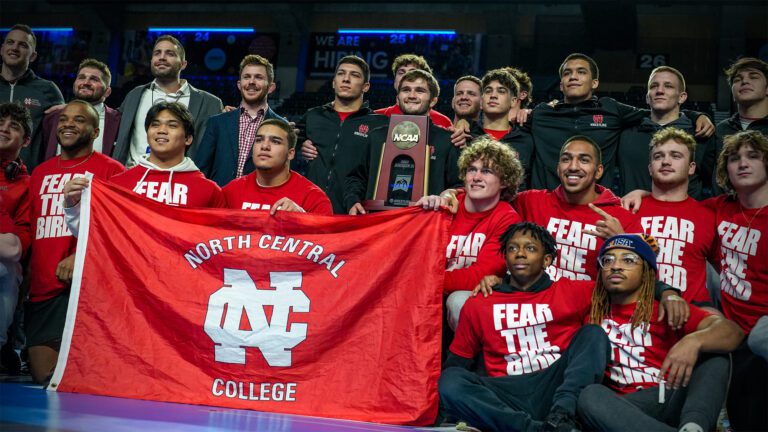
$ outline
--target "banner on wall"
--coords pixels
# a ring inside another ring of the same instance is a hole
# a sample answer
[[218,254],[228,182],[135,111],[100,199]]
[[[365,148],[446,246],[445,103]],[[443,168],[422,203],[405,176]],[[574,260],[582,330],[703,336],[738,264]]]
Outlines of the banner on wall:
[[478,73],[481,66],[480,62],[482,46],[482,36],[473,34],[466,35],[452,34],[447,35],[394,33],[384,34],[351,34],[329,33],[311,33],[309,41],[306,62],[306,78],[311,79],[321,79],[333,77],[338,60],[347,55],[357,55],[364,59],[369,65],[372,78],[392,78],[391,63],[400,54],[411,53],[424,56],[429,62],[438,78],[444,80],[452,80],[469,73]]

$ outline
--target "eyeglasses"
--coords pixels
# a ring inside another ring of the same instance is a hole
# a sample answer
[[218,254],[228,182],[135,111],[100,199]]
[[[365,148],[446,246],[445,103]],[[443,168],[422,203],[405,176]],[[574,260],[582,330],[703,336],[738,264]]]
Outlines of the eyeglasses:
[[598,258],[598,264],[604,269],[616,266],[620,268],[627,269],[632,268],[636,266],[641,264],[641,259],[638,255],[632,254],[623,254],[620,258],[613,255],[604,255]]

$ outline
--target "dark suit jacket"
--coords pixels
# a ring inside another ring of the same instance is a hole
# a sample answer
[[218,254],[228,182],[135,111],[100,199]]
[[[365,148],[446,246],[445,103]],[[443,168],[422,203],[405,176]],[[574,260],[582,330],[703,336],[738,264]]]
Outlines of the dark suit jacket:
[[[121,117],[121,112],[104,105],[105,111],[104,130],[100,132],[102,136],[102,153],[108,156],[111,156],[117,136],[118,129]],[[46,139],[46,145],[43,162],[52,158],[56,155],[58,145],[57,132],[57,127],[59,115],[58,110],[45,115],[43,122],[43,129]]]
[[[209,118],[206,130],[193,161],[208,179],[212,180],[222,187],[235,178],[239,148],[239,128],[240,108],[229,112],[216,115]],[[252,158],[248,157],[244,166],[243,174],[249,174],[255,170]],[[269,107],[263,119],[279,119],[287,122],[287,120],[277,114]]]
[[[151,83],[135,87],[128,93],[119,109],[122,115],[119,127],[118,136],[112,156],[116,160],[124,164],[127,162],[134,127],[144,127],[144,125],[135,125],[134,123],[139,104],[144,91],[150,88]],[[206,124],[209,117],[221,113],[223,106],[221,99],[205,91],[197,89],[190,84],[190,97],[189,108],[194,120],[194,139],[186,155],[193,159],[205,130]]]

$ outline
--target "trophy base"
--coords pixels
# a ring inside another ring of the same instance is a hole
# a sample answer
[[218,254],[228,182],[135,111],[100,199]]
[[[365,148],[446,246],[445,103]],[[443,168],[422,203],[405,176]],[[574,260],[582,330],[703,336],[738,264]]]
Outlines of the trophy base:
[[[375,212],[400,209],[407,207],[407,206],[395,206],[386,204],[386,200],[363,200],[362,204],[364,208],[367,212]],[[412,205],[415,203],[409,201],[408,206]]]

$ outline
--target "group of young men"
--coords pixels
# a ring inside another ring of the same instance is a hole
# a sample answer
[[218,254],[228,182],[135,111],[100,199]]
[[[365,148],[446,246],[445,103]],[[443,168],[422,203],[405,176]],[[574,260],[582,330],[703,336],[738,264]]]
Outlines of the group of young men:
[[[727,396],[728,415],[737,431],[766,428],[768,348],[768,213],[761,212],[768,204],[768,63],[752,58],[740,59],[726,71],[738,111],[716,128],[704,114],[680,109],[687,97],[684,76],[673,67],[658,67],[649,76],[646,111],[593,95],[599,84],[598,64],[584,54],[570,54],[558,68],[563,100],[532,106],[533,83],[515,67],[492,70],[482,77],[464,76],[454,84],[453,121],[433,109],[440,95],[439,85],[424,57],[408,54],[397,57],[392,66],[397,104],[373,112],[363,98],[371,86],[369,65],[356,55],[339,59],[333,79],[334,101],[310,110],[293,126],[268,106],[268,96],[275,88],[273,65],[259,55],[246,55],[239,67],[240,106],[224,108],[221,100],[180,78],[187,65],[183,44],[168,34],[156,39],[150,63],[154,81],[131,90],[118,111],[105,106],[112,78],[106,64],[90,58],[80,63],[73,88],[75,99],[65,104],[55,84],[37,77],[28,67],[36,55],[34,33],[25,25],[15,25],[1,46],[0,101],[0,134],[0,341],[3,367],[18,370],[18,360],[6,332],[13,318],[23,273],[28,275],[23,323],[30,369],[34,381],[45,382],[56,364],[72,278],[82,190],[88,186],[86,173],[170,206],[364,215],[363,201],[371,198],[391,114],[429,116],[430,169],[425,196],[414,203],[428,211],[449,207],[455,214],[446,251],[446,319],[455,336],[449,346],[439,387],[444,414],[477,428],[496,430],[573,430],[577,428],[698,431],[711,429]],[[706,287],[707,261],[720,272],[719,300]],[[610,188],[630,193],[623,202]],[[726,194],[698,201],[721,190]]]

